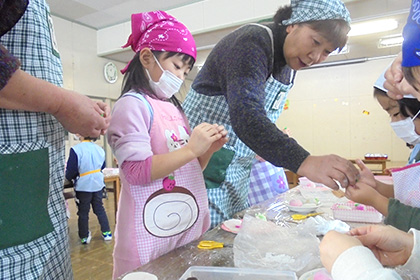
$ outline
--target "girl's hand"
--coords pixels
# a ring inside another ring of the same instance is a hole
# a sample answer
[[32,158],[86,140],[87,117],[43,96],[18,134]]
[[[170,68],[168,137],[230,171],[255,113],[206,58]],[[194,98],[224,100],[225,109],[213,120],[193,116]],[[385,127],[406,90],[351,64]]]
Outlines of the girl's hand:
[[354,186],[350,186],[346,188],[345,195],[347,198],[355,202],[375,207],[374,205],[376,200],[381,194],[373,188],[365,183],[359,182]]
[[225,143],[226,144],[228,142],[228,138],[226,137],[228,132],[225,130],[224,126],[215,124],[213,124],[222,136],[220,139],[214,142],[213,143],[210,147],[208,151],[208,152],[213,153],[221,149]]
[[[215,124],[202,123],[195,127],[192,133],[188,143],[186,146],[193,153],[196,158],[199,157],[208,151],[211,146],[217,141],[221,139],[226,136],[227,132],[225,133],[224,128],[219,126]],[[220,149],[222,145],[220,146],[221,143],[216,144],[214,148]]]
[[370,169],[366,167],[362,160],[358,159],[357,158],[355,162],[360,169],[360,177],[358,181],[358,182],[366,184],[370,186],[371,187],[376,189],[377,186],[376,181],[373,174]]

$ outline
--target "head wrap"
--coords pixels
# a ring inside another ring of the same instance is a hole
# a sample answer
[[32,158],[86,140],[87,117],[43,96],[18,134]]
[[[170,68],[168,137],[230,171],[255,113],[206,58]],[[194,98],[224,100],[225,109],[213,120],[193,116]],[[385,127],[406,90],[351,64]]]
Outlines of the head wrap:
[[[144,48],[150,48],[151,50],[167,52],[175,52],[190,55],[195,61],[197,52],[194,39],[187,27],[172,16],[163,11],[153,11],[144,13],[132,14],[131,19],[132,34],[130,35],[126,44],[121,47],[125,48],[130,46],[134,52],[138,52]],[[131,61],[121,72],[125,73]]]
[[[386,82],[385,74],[386,70],[390,67],[387,67],[385,70],[379,77],[376,81],[374,85],[374,88],[376,88],[386,93],[389,91],[384,87],[385,80]],[[414,99],[416,99],[417,98],[410,94],[408,95],[404,95],[403,98]]]
[[402,62],[402,66],[407,67],[420,66],[420,4],[420,0],[413,0],[411,6],[410,13],[403,31],[403,37],[404,39],[402,47],[402,54],[403,58]]
[[282,22],[283,25],[288,25],[312,21],[328,20],[339,19],[344,20],[349,23],[351,21],[349,12],[343,3],[339,0],[291,0],[292,15],[290,19],[284,20]]

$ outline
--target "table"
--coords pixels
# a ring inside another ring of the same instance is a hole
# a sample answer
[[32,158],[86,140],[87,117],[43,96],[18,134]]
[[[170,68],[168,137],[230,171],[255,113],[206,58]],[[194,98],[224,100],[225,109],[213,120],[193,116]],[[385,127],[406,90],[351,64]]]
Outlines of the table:
[[144,265],[135,271],[141,271],[148,272],[157,276],[159,280],[178,280],[190,266],[213,266],[232,267],[234,266],[233,255],[233,248],[227,247],[215,250],[206,250],[198,249],[197,246],[200,240],[211,240],[223,242],[226,244],[233,244],[233,241],[236,235],[232,233],[224,231],[220,227],[216,227],[205,233],[200,239],[178,248],[162,256],[155,260]]
[[[159,280],[179,280],[189,267],[194,266],[234,267],[233,248],[228,247],[212,250],[202,250],[197,248],[198,243],[202,240],[212,240],[222,242],[226,244],[233,244],[236,235],[223,230],[218,226],[207,232],[199,239],[176,249],[136,269],[135,271],[144,271],[156,275]],[[301,186],[298,186],[285,193],[283,193],[258,205],[252,207],[234,215],[234,218],[240,219],[246,214],[253,216],[257,213],[270,213],[269,209],[272,208],[273,202],[282,202],[277,211],[289,216],[295,212],[290,212],[284,202],[297,194],[309,194],[313,193],[315,197],[319,198],[322,204],[317,211],[323,213],[322,216],[327,220],[332,219],[332,213],[331,206],[336,202],[341,202],[349,201],[345,198],[339,198],[333,195],[329,188],[323,187],[306,188]],[[347,222],[352,228],[365,225],[368,223],[352,222]],[[393,179],[388,176],[377,176],[375,178],[388,182]],[[291,223],[292,226],[297,224]],[[277,224],[285,224],[281,222]],[[268,217],[273,215],[266,215]]]
[[[134,270],[148,272],[157,276],[159,280],[179,280],[180,278],[189,267],[194,266],[234,267],[233,252],[233,248],[227,247],[214,250],[206,250],[198,249],[197,246],[200,240],[212,240],[222,242],[226,244],[233,244],[236,235],[232,233],[224,231],[218,226],[207,232],[199,239],[176,249]],[[267,209],[271,201],[278,198],[274,198],[260,204],[263,206],[254,206],[241,212],[236,214],[234,218],[241,218],[245,213],[254,213],[254,211],[260,211],[260,209]],[[327,217],[331,213],[327,213],[329,209],[329,205],[319,209],[320,212],[324,212]],[[299,191],[299,187],[289,190],[290,193],[297,192]],[[277,197],[281,196],[286,194],[281,194]],[[288,209],[285,205],[284,208]]]
[[112,174],[108,175],[105,175],[104,177],[104,181],[105,183],[112,182],[113,184],[114,199],[115,215],[117,212],[118,204],[120,193],[121,187],[119,174]]
[[[372,170],[372,172],[376,175],[385,175],[386,173],[386,165],[387,161],[391,161],[387,159],[362,159],[363,163],[364,163],[367,165],[380,165],[382,169],[378,170]],[[350,159],[350,161],[354,164],[356,163],[354,159]]]

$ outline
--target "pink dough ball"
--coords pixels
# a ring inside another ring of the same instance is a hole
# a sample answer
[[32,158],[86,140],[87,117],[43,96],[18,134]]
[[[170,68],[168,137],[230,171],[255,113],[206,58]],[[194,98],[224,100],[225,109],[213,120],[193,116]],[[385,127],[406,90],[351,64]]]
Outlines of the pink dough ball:
[[294,206],[302,206],[303,204],[303,202],[301,200],[297,199],[292,199],[291,201],[290,199],[289,205]]

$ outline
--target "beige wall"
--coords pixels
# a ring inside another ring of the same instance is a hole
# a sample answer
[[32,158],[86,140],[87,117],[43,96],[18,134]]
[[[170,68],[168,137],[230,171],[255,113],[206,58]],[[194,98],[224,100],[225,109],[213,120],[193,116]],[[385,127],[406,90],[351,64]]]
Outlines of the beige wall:
[[[300,71],[296,77],[295,84],[289,95],[289,109],[284,111],[277,122],[278,127],[288,127],[297,141],[310,152],[315,155],[320,155],[334,153],[349,159],[362,158],[367,153],[383,153],[388,155],[391,161],[390,165],[398,166],[406,163],[409,151],[404,142],[397,137],[389,125],[390,119],[388,115],[380,106],[373,96],[373,85],[377,78],[393,59],[388,58],[369,61],[362,63],[313,69]],[[362,113],[368,111],[369,114]]]
[[[97,56],[96,39],[96,30],[79,25],[57,17],[53,17],[55,32],[59,50],[63,66],[64,80],[64,87],[88,96],[92,98],[101,100],[109,104],[120,95],[122,76],[120,72],[117,82],[113,84],[106,82],[103,73],[103,66],[111,60],[103,58]],[[105,147],[107,158],[107,167],[112,167],[112,153],[103,136],[95,143]],[[66,142],[66,158],[67,160],[70,147],[80,142],[73,140],[71,134],[69,138]],[[118,62],[114,61],[118,69],[122,69],[126,65]]]

